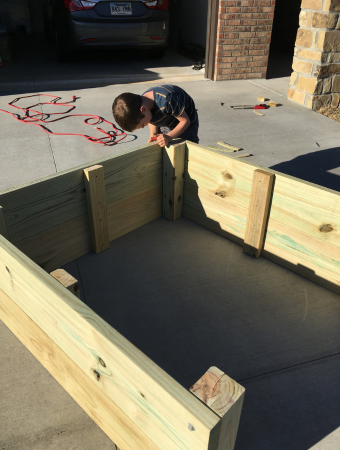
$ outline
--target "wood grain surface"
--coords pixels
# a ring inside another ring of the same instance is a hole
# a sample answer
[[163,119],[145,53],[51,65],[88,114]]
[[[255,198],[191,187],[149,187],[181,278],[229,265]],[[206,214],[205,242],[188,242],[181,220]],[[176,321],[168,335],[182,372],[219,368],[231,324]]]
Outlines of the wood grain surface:
[[[81,405],[91,403],[101,419],[107,413],[99,406],[103,397],[114,403],[116,411],[122,410],[122,416],[117,413],[115,420],[128,417],[133,426],[128,429],[137,437],[139,433],[152,442],[151,448],[158,448],[163,450],[184,449],[197,450],[216,449],[221,424],[219,417],[194,397],[90,309],[0,235],[0,282],[2,289],[31,320],[71,359],[93,386],[97,387],[100,391],[96,397],[88,396],[79,400]],[[114,438],[120,447],[125,434],[120,439]],[[188,424],[193,424],[195,431],[191,430]]]
[[107,214],[107,207],[105,189],[104,170],[102,165],[95,165],[88,168],[84,169],[84,178],[87,201],[88,213],[90,227],[92,250],[94,253],[98,253],[109,248],[109,236]]
[[254,172],[247,219],[246,231],[244,240],[243,251],[248,254],[257,258],[261,255],[268,218],[270,202],[272,197],[273,186],[275,175],[269,172],[257,168]]
[[163,148],[163,216],[170,220],[176,220],[182,216],[183,202],[184,173],[185,167],[186,143],[182,143],[177,145],[171,146],[168,148]]
[[110,203],[160,182],[162,178],[162,155],[161,150],[157,144],[149,144],[139,148],[111,157],[75,168],[29,183],[0,192],[0,204],[3,208],[8,230],[9,237],[12,243],[16,243],[31,236],[35,235],[73,219],[87,212],[87,207],[83,174],[83,170],[91,165],[100,164],[104,167],[107,203]]

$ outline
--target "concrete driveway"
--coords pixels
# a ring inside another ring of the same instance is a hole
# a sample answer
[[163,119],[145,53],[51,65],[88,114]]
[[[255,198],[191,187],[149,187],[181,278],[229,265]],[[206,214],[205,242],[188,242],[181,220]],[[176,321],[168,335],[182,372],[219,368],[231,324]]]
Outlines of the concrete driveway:
[[[185,74],[159,72],[154,79],[129,85],[104,83],[101,79],[107,75],[106,68],[99,77],[90,80],[91,87],[76,80],[75,73],[61,82],[60,78],[31,71],[0,84],[0,109],[11,110],[6,104],[19,95],[42,93],[57,95],[65,102],[77,95],[75,114],[97,114],[111,121],[111,105],[115,96],[125,91],[141,93],[152,85],[166,82],[181,85],[195,100],[200,119],[200,144],[215,145],[219,140],[244,148],[243,153],[251,153],[250,161],[340,191],[340,170],[339,123],[294,104],[285,98],[289,79],[213,82],[200,80],[188,70]],[[242,422],[236,448],[241,450],[307,450],[337,449],[340,441],[339,422],[339,405],[338,392],[340,351],[339,340],[332,335],[324,349],[322,357],[279,370],[275,376],[260,373],[248,381],[244,426]],[[20,343],[2,323],[0,329],[0,448],[13,450],[94,449],[108,450],[116,447]],[[48,135],[37,127],[19,123],[12,117],[0,111],[0,191],[5,189],[83,164],[144,144],[148,137],[148,130],[140,130],[113,147],[94,144],[80,137]],[[304,344],[311,350],[319,338],[317,327],[313,327],[313,321],[328,320],[326,316],[320,319],[320,311],[326,311],[325,303],[331,305],[332,317],[339,317],[340,307],[339,297],[303,279],[315,302],[309,331],[313,338]],[[97,131],[77,118],[54,123],[51,128],[54,132],[89,133],[99,136]],[[229,104],[257,104],[257,96],[265,96],[283,105],[267,110],[260,117],[250,110],[231,110]],[[292,388],[292,400],[280,396],[285,379]],[[314,393],[301,389],[307,379],[313,379]],[[280,424],[269,413],[275,403]],[[290,411],[291,402],[297,402],[293,423]],[[320,418],[319,410],[323,398],[327,399]],[[150,226],[145,232],[151,236],[156,231]],[[46,113],[51,112],[50,106],[43,106],[41,110]],[[267,392],[272,392],[272,396],[262,401]],[[210,233],[212,245],[216,245],[214,235]],[[278,270],[276,280],[285,275]],[[263,267],[267,264],[279,267],[265,260]],[[303,420],[303,410],[308,420]]]

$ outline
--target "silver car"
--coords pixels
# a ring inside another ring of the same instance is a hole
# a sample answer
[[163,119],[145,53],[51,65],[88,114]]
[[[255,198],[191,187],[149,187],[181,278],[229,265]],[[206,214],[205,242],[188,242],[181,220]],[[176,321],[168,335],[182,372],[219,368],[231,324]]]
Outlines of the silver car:
[[162,58],[168,43],[169,29],[169,17],[168,8],[169,0],[140,0],[128,1],[94,0],[89,1],[79,0],[44,0],[43,8],[45,33],[48,40],[55,43],[59,60],[63,62],[69,61],[76,50],[96,47],[141,48],[148,50],[150,56],[154,58]]

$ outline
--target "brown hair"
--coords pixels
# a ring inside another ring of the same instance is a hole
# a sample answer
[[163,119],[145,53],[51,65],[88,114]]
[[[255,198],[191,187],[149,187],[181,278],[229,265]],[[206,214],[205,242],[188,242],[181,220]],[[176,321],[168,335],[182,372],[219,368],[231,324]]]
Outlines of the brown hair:
[[113,115],[116,122],[122,129],[126,131],[131,132],[137,127],[139,123],[144,117],[144,116],[140,109],[142,105],[142,97],[139,95],[131,93],[124,93],[115,98],[113,103],[112,108]]

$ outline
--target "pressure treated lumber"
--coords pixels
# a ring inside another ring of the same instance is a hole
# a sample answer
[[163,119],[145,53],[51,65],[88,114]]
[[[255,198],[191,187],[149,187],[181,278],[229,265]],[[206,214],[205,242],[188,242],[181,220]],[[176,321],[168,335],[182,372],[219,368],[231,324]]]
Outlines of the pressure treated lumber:
[[217,367],[211,367],[190,389],[190,391],[222,418],[221,425],[221,431],[219,437],[218,450],[234,450],[236,439],[245,393],[245,389],[235,381],[229,377]]
[[56,269],[49,274],[56,279],[59,282],[68,290],[74,295],[78,297],[80,300],[80,296],[79,285],[78,280],[76,279],[71,275],[63,269]]
[[220,191],[220,195],[208,192],[202,189],[199,189],[192,183],[185,182],[184,197],[183,216],[220,235],[241,245],[243,244],[245,234],[247,214],[247,208],[237,204],[229,202],[227,197],[223,197],[223,191]]
[[[16,244],[17,248],[48,272],[52,271],[90,252],[92,248],[91,246],[88,214],[83,215],[31,237],[21,241]],[[135,193],[117,201],[107,205],[109,236],[110,241],[118,238],[129,232],[130,232],[162,216],[162,185],[160,180],[158,183],[144,190]]]
[[16,247],[46,271],[50,272],[92,251],[88,214],[84,214],[71,220],[33,236],[27,238],[16,243]]
[[257,258],[261,255],[268,218],[270,203],[272,196],[275,175],[260,169],[254,170],[248,213],[246,231],[244,240],[243,251],[248,254]]
[[83,170],[89,166],[99,164],[104,166],[107,204],[113,202],[158,183],[162,183],[162,151],[158,144],[148,144],[136,149],[123,151],[119,154],[84,165],[0,192],[0,204],[4,209],[5,218],[9,235],[11,236],[11,242],[15,244],[27,238],[38,234],[76,218],[87,213],[87,204],[85,191]]
[[[262,255],[281,264],[302,275],[338,293],[340,284],[340,193],[269,169],[264,170],[275,175],[275,187],[273,193],[266,239]],[[252,163],[210,151],[197,144],[187,143],[188,159],[185,180],[183,215],[219,234],[243,245],[242,234],[246,224],[248,207],[254,170],[262,168]],[[241,206],[245,209],[247,215],[227,213],[234,205]],[[216,195],[222,198],[224,205],[216,209],[213,205],[212,197]]]
[[84,170],[85,180],[85,185],[88,209],[92,248],[93,252],[98,253],[106,249],[110,246],[107,216],[107,210],[105,190],[104,171],[103,166],[99,165],[95,165]]
[[133,422],[114,402],[102,393],[102,384],[93,382],[65,352],[20,308],[16,304],[13,300],[0,289],[0,318],[3,322],[32,354],[93,420],[122,450],[131,450],[145,448],[153,450],[159,450],[141,430],[137,433]]
[[118,238],[162,216],[162,185],[159,181],[159,183],[143,190],[112,203],[108,204],[108,217],[109,237],[110,241]]
[[9,238],[7,228],[3,211],[3,209],[0,205],[0,234],[6,238],[7,239]]
[[176,220],[182,216],[183,200],[184,172],[186,144],[182,143],[180,144],[163,148],[163,216],[168,219],[173,221]]
[[[52,277],[31,261],[11,244],[0,236],[0,284],[3,291],[49,338],[75,365],[65,368],[56,357],[51,359],[65,375],[66,380],[64,386],[67,391],[75,391],[74,379],[78,380],[78,374],[88,381],[85,391],[86,395],[79,394],[77,401],[86,410],[92,409],[100,426],[107,432],[114,427],[115,442],[123,449],[149,448],[153,450],[217,450],[217,444],[221,423],[220,418],[175,381],[77,298],[66,290]],[[119,427],[107,425],[108,421],[112,424],[119,422]],[[141,445],[128,444],[132,439]],[[76,373],[72,373],[73,366],[79,369]],[[195,431],[189,429],[189,424],[194,425]],[[32,346],[38,341],[33,339]]]

